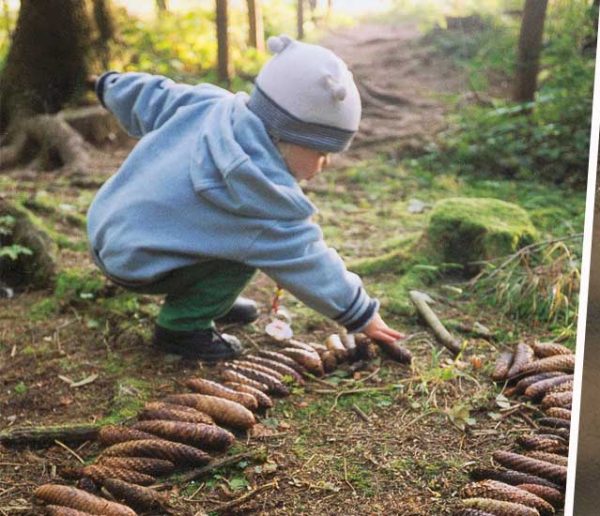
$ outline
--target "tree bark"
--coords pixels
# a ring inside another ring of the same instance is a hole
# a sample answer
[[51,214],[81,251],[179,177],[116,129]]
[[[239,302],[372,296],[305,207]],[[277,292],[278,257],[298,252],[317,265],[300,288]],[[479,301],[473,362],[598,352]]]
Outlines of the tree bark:
[[297,39],[301,41],[304,37],[304,0],[297,0]]
[[216,22],[218,49],[218,76],[220,81],[230,84],[232,76],[232,69],[230,61],[229,46],[228,21],[228,0],[216,0]]
[[115,25],[111,11],[110,0],[94,0],[93,7],[93,15],[97,31],[97,37],[95,42],[102,66],[105,71],[109,67],[110,55],[110,49],[109,45],[110,41],[114,39],[115,35]]
[[518,47],[518,57],[516,73],[516,80],[513,100],[517,102],[531,102],[534,100],[537,87],[537,77],[539,69],[539,59],[541,51],[544,25],[548,0],[526,0],[524,8]]
[[18,117],[42,113],[54,113],[58,111],[81,90],[88,71],[88,61],[91,49],[90,25],[85,0],[22,0],[17,25],[12,42],[0,80],[0,132],[5,132],[10,122]]
[[156,0],[156,5],[159,12],[159,14],[168,11],[168,7],[167,0]]
[[79,425],[38,427],[23,427],[10,429],[0,433],[0,442],[12,445],[21,445],[25,444],[32,445],[37,445],[52,444],[56,440],[63,442],[80,442],[96,439],[100,426],[96,425],[81,424]]
[[264,30],[262,10],[261,0],[247,0],[249,23],[249,45],[260,51],[264,51],[265,47]]

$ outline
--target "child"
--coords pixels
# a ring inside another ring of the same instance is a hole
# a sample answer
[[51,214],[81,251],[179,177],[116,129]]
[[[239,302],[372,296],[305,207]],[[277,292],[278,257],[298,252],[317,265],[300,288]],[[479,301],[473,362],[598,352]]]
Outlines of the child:
[[154,344],[164,350],[203,360],[231,359],[242,351],[238,339],[215,331],[214,322],[224,317],[247,323],[257,317],[256,305],[249,300],[235,300],[258,268],[309,306],[345,326],[349,332],[362,331],[374,339],[393,343],[402,335],[387,326],[378,314],[379,302],[367,295],[358,276],[347,271],[338,254],[324,243],[320,227],[310,220],[316,210],[296,182],[316,176],[328,162],[329,154],[347,149],[358,128],[361,111],[359,95],[347,66],[331,51],[282,36],[269,38],[268,47],[275,55],[260,71],[252,94],[234,94],[212,85],[193,86],[176,84],[166,78],[138,73],[105,73],[96,83],[97,96],[131,135],[141,139],[116,174],[101,187],[88,212],[88,230],[91,250],[98,267],[116,283],[140,293],[167,294],[155,327]]

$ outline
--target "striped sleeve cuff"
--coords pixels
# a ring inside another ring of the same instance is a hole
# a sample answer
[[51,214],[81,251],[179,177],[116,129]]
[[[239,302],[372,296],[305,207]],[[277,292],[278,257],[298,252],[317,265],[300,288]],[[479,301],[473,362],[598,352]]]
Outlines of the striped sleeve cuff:
[[104,94],[105,84],[108,78],[114,75],[118,75],[118,72],[113,71],[109,71],[101,75],[97,81],[95,87],[95,91],[96,95],[102,106],[106,108],[104,100]]
[[370,299],[363,287],[359,287],[358,291],[349,308],[341,314],[334,318],[335,321],[344,326],[350,332],[357,332],[364,328],[378,311],[380,304],[377,299]]

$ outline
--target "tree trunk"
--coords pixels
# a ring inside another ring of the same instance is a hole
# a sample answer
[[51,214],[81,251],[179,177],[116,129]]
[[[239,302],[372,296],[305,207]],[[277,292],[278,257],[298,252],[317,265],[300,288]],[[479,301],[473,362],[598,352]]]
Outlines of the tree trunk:
[[5,132],[9,123],[19,116],[26,116],[41,113],[54,113],[58,111],[81,90],[88,71],[88,59],[91,48],[90,25],[84,0],[22,0],[16,29],[0,80],[0,132]]
[[518,59],[516,73],[516,80],[513,100],[517,102],[530,102],[534,100],[537,87],[537,78],[539,67],[539,59],[542,45],[543,31],[548,0],[526,0],[524,8],[519,41],[518,52]]
[[304,37],[304,0],[297,0],[297,36],[298,40],[302,40]]
[[264,51],[265,47],[264,31],[262,9],[261,0],[247,0],[249,23],[249,45],[260,51]]
[[230,61],[229,48],[228,21],[228,0],[216,0],[216,18],[218,50],[218,74],[219,80],[229,84],[232,77],[232,70]]
[[93,14],[95,23],[97,30],[97,37],[95,44],[104,70],[109,69],[110,53],[109,43],[115,36],[115,26],[110,5],[110,0],[94,0],[93,7]]
[[159,14],[168,11],[168,7],[167,0],[156,0],[156,5],[159,12]]

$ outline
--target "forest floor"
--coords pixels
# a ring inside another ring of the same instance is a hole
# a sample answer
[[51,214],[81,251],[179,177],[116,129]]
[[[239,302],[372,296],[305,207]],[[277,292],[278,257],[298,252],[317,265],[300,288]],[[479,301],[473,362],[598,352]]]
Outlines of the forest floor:
[[[459,292],[455,279],[442,279],[431,287],[447,301],[436,304],[438,314],[466,344],[466,353],[455,361],[427,335],[415,316],[389,308],[397,278],[393,271],[365,278],[367,290],[382,299],[387,323],[413,337],[408,345],[415,358],[410,368],[379,357],[365,370],[352,373],[345,367],[277,402],[251,437],[242,436],[230,453],[265,449],[259,460],[246,460],[194,482],[177,484],[170,492],[175,514],[363,514],[444,515],[452,512],[471,465],[489,463],[492,450],[511,448],[517,435],[530,431],[529,417],[535,408],[497,397],[502,390],[488,379],[498,349],[549,335],[546,329],[525,323],[517,325]],[[86,248],[85,213],[98,187],[116,170],[129,151],[125,146],[98,149],[89,181],[73,183],[56,172],[9,171],[0,177],[0,190],[6,199],[25,201],[57,239],[60,249],[60,272],[56,291],[21,292],[12,299],[0,299],[0,427],[96,422],[121,422],[133,417],[144,403],[184,389],[180,382],[192,376],[215,377],[215,368],[158,354],[149,347],[153,319],[159,308],[159,298],[129,294],[105,281],[91,263]],[[444,117],[451,103],[465,93],[465,77],[446,60],[436,56],[421,41],[418,31],[411,26],[365,25],[331,34],[326,41],[348,61],[358,80],[374,98],[365,102],[365,121],[355,149],[306,189],[318,208],[326,239],[347,260],[385,254],[407,236],[425,229],[428,213],[411,213],[407,207],[414,198],[428,205],[449,196],[497,197],[524,206],[542,230],[551,231],[555,215],[572,221],[574,230],[582,230],[585,195],[533,183],[435,176],[401,161],[404,153],[423,145],[446,124]],[[32,491],[43,482],[57,481],[56,467],[78,463],[69,451],[59,445],[44,449],[0,447],[0,514],[40,514],[32,505]],[[260,275],[246,293],[261,303],[261,318],[252,326],[224,328],[252,346],[274,346],[264,331],[274,284]],[[293,326],[297,339],[318,342],[340,329],[286,295],[282,301],[294,317]],[[485,340],[457,330],[476,321],[489,327],[494,338]],[[93,442],[73,450],[89,462],[99,450]],[[376,94],[383,90],[395,91],[395,99]],[[68,383],[87,379],[89,383],[76,388]]]

